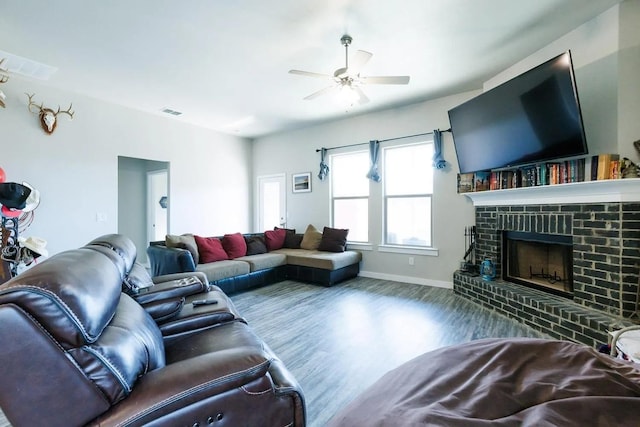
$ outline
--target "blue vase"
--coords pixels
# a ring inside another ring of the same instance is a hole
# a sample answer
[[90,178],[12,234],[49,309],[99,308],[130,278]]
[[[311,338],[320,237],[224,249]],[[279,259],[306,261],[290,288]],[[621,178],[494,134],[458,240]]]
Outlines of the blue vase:
[[493,262],[489,259],[485,259],[481,264],[480,269],[481,276],[483,280],[488,281],[492,281],[495,279],[496,275],[495,266]]

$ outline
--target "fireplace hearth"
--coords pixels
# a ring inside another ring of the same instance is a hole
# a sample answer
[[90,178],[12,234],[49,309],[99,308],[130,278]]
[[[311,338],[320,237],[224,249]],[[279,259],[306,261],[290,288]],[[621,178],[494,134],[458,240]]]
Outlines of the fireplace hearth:
[[[476,205],[475,222],[477,234],[476,259],[494,261],[497,276],[495,281],[489,282],[458,271],[453,278],[454,292],[502,314],[516,319],[554,337],[595,345],[607,343],[607,332],[612,325],[632,324],[638,316],[640,253],[640,202],[599,202],[593,203],[503,205]],[[523,252],[524,263],[508,258],[510,252]],[[515,249],[502,242],[508,236],[515,236],[517,241]],[[552,241],[539,242],[541,235],[545,241],[550,236]]]
[[502,244],[503,232],[517,232],[564,236],[571,240],[572,248],[573,302],[580,305],[622,318],[628,318],[637,312],[638,282],[640,263],[640,203],[607,202],[605,203],[541,205],[476,206],[476,228],[477,232],[476,253],[477,260],[490,259],[495,263],[499,278],[504,280],[502,264],[504,262]]

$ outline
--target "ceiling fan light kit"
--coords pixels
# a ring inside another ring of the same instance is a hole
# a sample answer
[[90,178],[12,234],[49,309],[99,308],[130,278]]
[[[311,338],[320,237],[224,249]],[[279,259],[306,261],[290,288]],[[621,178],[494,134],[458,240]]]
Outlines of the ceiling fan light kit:
[[288,72],[292,74],[323,79],[333,81],[332,85],[315,92],[303,98],[305,100],[311,100],[328,93],[337,92],[341,98],[350,105],[357,103],[365,104],[370,101],[360,86],[371,84],[409,84],[410,76],[360,76],[360,71],[368,62],[372,58],[372,53],[361,50],[356,51],[350,63],[348,49],[352,42],[352,37],[346,34],[341,37],[340,41],[345,49],[345,66],[337,69],[332,75],[292,69]]
[[342,86],[339,91],[339,96],[341,100],[344,104],[348,105],[352,105],[357,102],[361,102],[361,99],[358,93],[354,89],[353,87],[349,86]]

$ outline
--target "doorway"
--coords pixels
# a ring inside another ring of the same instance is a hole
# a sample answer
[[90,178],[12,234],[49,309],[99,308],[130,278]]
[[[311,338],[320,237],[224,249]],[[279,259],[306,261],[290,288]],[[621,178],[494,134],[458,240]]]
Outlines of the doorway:
[[273,229],[275,227],[286,228],[287,223],[286,206],[286,187],[285,174],[274,174],[276,175],[261,176],[257,178],[258,184],[258,193],[256,223],[256,232]]
[[169,208],[168,185],[168,170],[147,171],[147,211],[148,215],[147,226],[148,241],[153,241],[164,240],[168,232],[168,212]]
[[[152,236],[157,236],[149,232],[150,228],[164,230],[166,235],[169,231],[169,205],[168,201],[169,193],[169,162],[156,161],[145,159],[118,156],[118,233],[130,237],[137,249],[137,260],[144,265],[148,264],[146,249]],[[154,209],[149,208],[149,199],[157,192],[163,192],[167,197],[167,209],[163,209],[165,217],[160,216],[156,218]],[[149,175],[156,175],[157,182],[151,185]]]

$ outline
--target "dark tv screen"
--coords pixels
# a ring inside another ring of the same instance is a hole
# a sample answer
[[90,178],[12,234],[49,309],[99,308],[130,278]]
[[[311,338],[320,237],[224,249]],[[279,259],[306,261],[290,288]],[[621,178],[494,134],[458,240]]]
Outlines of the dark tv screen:
[[584,155],[588,153],[570,53],[568,51],[456,107],[448,111],[460,172],[464,173],[515,166],[573,156]]

